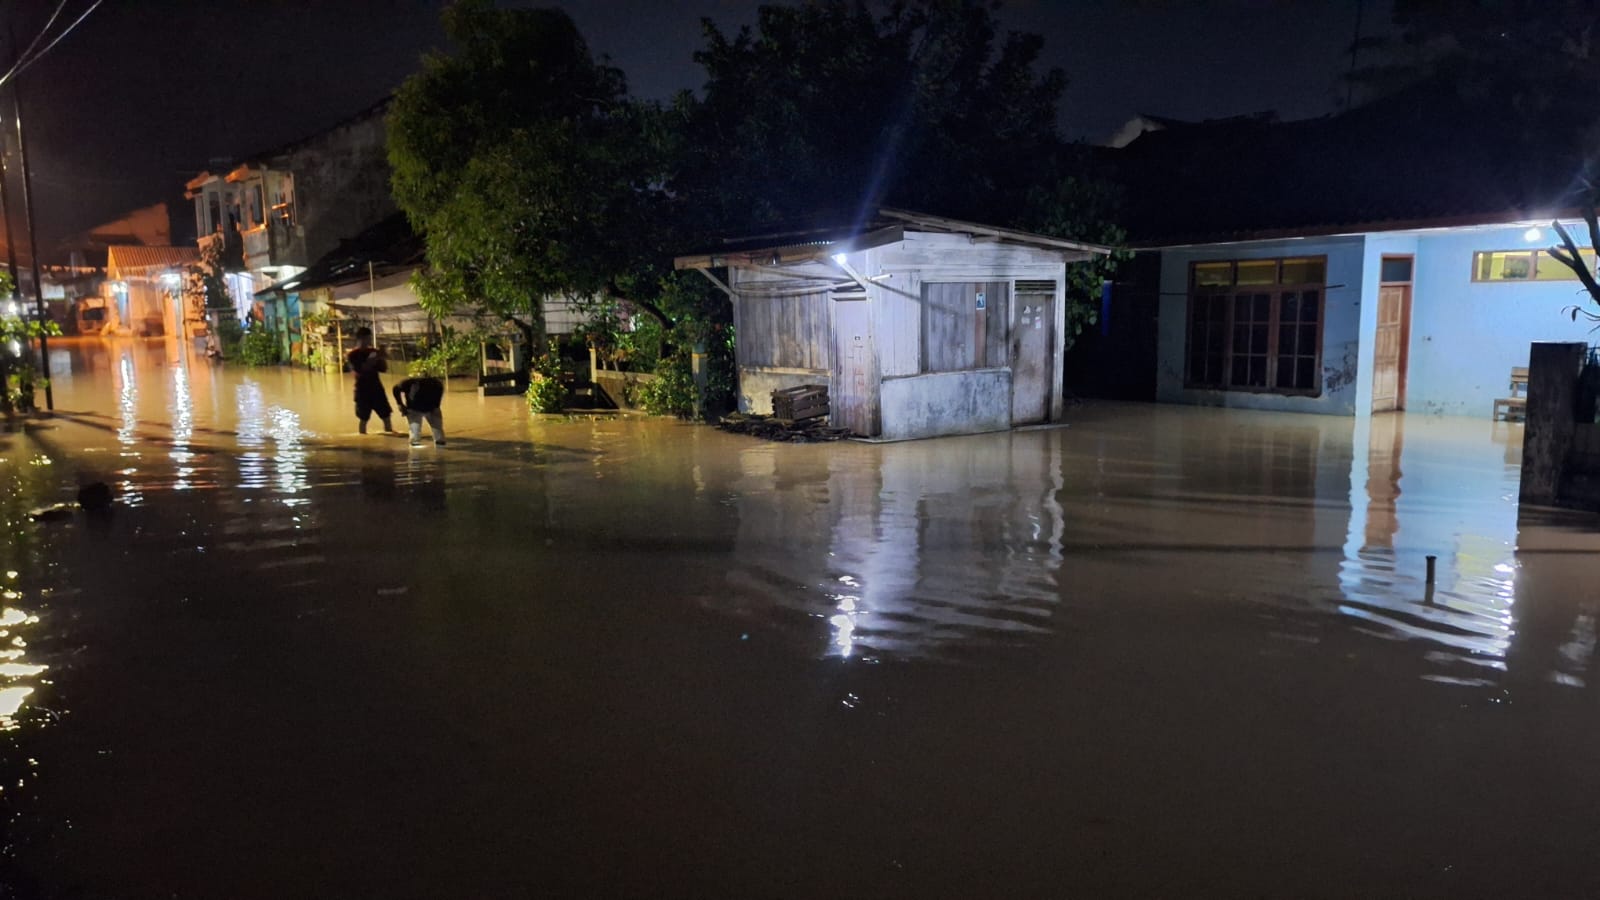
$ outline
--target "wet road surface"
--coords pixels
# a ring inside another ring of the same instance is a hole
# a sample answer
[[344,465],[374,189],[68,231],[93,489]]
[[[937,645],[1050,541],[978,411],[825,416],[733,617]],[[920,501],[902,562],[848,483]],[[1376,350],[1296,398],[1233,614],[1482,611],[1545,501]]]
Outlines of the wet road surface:
[[[533,420],[519,401],[454,389],[445,402],[448,449],[355,433],[346,384],[335,376],[186,364],[163,342],[67,342],[52,362],[60,416],[4,436],[4,607],[0,622],[0,777],[6,897],[1349,897],[1592,896],[1600,892],[1600,699],[1595,670],[1599,519],[1516,508],[1520,425],[1391,415],[1366,421],[1152,406],[1077,405],[1066,428],[899,444],[776,445],[666,420]],[[28,523],[25,512],[102,478],[121,495],[113,516]],[[1439,556],[1437,584],[1423,584],[1426,554]]]

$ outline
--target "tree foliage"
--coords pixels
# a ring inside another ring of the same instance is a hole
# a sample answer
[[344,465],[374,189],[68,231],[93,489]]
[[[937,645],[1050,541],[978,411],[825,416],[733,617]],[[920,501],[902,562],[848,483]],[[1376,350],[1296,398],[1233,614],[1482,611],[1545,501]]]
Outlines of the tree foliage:
[[991,3],[974,0],[927,0],[894,4],[882,12],[860,0],[821,0],[799,6],[762,6],[756,26],[728,35],[706,20],[706,47],[694,56],[707,72],[703,101],[680,98],[678,111],[691,127],[693,151],[685,155],[675,186],[700,214],[727,229],[802,220],[817,213],[869,213],[886,204],[995,222],[995,210],[1020,210],[1036,174],[1063,149],[1055,118],[1066,77],[1058,70],[1038,71],[1041,37],[1000,31]]
[[622,72],[594,58],[569,16],[556,9],[497,9],[485,0],[462,0],[445,9],[443,23],[455,52],[430,54],[397,93],[389,115],[389,155],[395,200],[425,239],[429,265],[416,283],[423,304],[438,315],[469,305],[517,323],[532,345],[542,331],[541,297],[598,294],[638,265],[639,246],[630,239],[634,222],[648,221],[660,179],[640,135],[649,110],[629,101]]
[[1493,115],[1521,120],[1523,124],[1547,128],[1556,121],[1594,117],[1589,92],[1574,87],[1600,81],[1600,22],[1592,0],[1394,0],[1391,17],[1393,30],[1388,36],[1364,39],[1357,48],[1367,54],[1367,62],[1351,75],[1371,98],[1429,80],[1446,84],[1466,99],[1492,104]]

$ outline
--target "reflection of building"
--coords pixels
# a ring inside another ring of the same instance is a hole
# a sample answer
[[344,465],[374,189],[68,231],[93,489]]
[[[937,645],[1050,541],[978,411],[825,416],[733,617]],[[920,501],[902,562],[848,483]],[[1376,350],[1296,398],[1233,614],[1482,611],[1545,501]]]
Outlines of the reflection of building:
[[1061,433],[998,435],[945,444],[912,443],[878,448],[846,444],[786,453],[791,448],[759,447],[740,452],[741,473],[730,486],[738,521],[726,596],[717,602],[748,618],[804,628],[809,647],[820,654],[847,658],[941,656],[973,643],[1006,643],[1055,628],[1065,520],[1057,495],[1063,487]]
[[[1459,669],[1443,678],[1473,680],[1487,668],[1501,669],[1513,634],[1512,617],[1516,602],[1516,467],[1505,464],[1503,448],[1492,439],[1493,429],[1488,422],[1385,414],[1357,418],[1350,478],[1352,510],[1340,575],[1344,614],[1451,651],[1436,656],[1442,665]],[[1426,583],[1426,556],[1436,556],[1436,580],[1431,589]]]

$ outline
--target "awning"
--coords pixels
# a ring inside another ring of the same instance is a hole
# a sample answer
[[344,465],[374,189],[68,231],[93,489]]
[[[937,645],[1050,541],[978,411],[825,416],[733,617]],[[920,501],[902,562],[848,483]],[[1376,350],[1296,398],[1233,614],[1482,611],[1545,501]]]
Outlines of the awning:
[[336,286],[332,288],[332,304],[342,308],[375,308],[391,309],[419,306],[419,300],[409,283],[411,273],[407,271],[392,274],[377,278],[371,282],[364,280]]

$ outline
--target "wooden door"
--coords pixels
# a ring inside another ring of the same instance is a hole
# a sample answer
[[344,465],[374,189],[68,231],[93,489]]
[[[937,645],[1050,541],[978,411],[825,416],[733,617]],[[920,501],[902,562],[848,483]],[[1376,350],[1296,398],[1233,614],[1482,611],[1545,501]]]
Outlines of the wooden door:
[[1012,301],[1011,342],[1012,400],[1011,419],[1013,425],[1038,423],[1047,420],[1051,397],[1054,297],[1048,294],[1027,293],[1017,295]]
[[830,420],[833,427],[846,428],[857,435],[870,436],[876,433],[874,420],[876,380],[873,376],[875,366],[869,329],[868,301],[834,301],[834,362],[833,383],[830,390]]
[[1374,347],[1373,413],[1404,409],[1404,395],[1407,342],[1409,327],[1410,285],[1386,284],[1379,287],[1378,319]]

